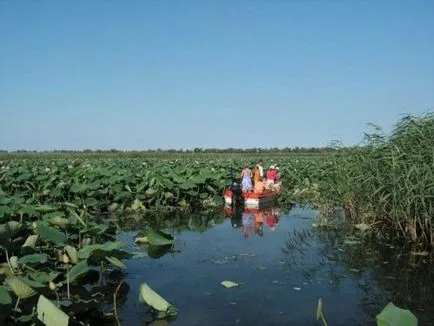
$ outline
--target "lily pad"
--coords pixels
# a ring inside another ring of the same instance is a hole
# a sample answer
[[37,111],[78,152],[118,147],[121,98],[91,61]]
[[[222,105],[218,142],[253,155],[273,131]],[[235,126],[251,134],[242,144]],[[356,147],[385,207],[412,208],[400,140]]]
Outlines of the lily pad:
[[237,283],[232,281],[226,280],[224,281],[222,281],[221,284],[222,285],[227,288],[239,287],[241,285]]
[[380,326],[418,326],[418,321],[414,314],[410,310],[400,308],[396,306],[390,301],[376,317],[377,325]]
[[171,306],[171,304],[162,297],[151,288],[149,286],[147,283],[142,283],[140,286],[139,296],[139,300],[140,302],[144,302],[156,310],[162,312],[167,312]]
[[174,239],[172,235],[166,233],[158,230],[150,229],[147,236],[149,243],[153,246],[162,246],[172,244],[174,243]]
[[142,236],[144,237],[136,237],[135,239],[135,243],[148,243],[149,241],[148,242],[148,237],[146,236]]

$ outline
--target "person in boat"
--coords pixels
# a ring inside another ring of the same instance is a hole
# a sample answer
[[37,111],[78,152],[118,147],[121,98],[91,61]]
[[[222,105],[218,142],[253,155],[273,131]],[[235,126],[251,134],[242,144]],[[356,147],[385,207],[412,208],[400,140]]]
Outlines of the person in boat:
[[264,179],[264,174],[263,163],[263,159],[259,160],[255,168],[254,173],[254,183],[255,183]]
[[271,165],[267,172],[266,177],[266,182],[270,187],[270,188],[274,185],[277,178],[277,171],[274,165]]
[[262,194],[266,189],[266,185],[265,181],[261,180],[259,180],[254,183],[254,187],[253,192],[257,194]]
[[275,167],[276,174],[274,179],[273,188],[272,186],[273,191],[280,191],[280,190],[282,183],[280,179],[279,170],[280,170],[278,166]]
[[246,165],[245,164],[244,168],[241,173],[242,181],[242,191],[245,192],[251,192],[253,188],[252,181],[252,172],[250,168]]
[[260,236],[262,236],[264,235],[263,228],[264,219],[265,219],[263,210],[259,210],[256,214],[255,212],[255,233]]
[[253,232],[254,228],[254,219],[252,214],[247,213],[243,213],[242,216],[242,222],[244,238],[248,239],[249,234]]

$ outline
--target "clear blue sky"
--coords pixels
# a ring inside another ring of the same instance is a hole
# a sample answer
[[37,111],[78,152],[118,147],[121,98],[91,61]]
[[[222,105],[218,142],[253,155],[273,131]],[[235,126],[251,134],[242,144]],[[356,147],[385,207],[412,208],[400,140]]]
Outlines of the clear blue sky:
[[37,150],[98,148],[141,149],[153,148],[322,146],[337,138],[345,144],[354,144],[360,140],[369,122],[379,123],[388,130],[404,112],[416,114],[432,110],[434,106],[434,0],[401,1],[397,0],[347,1],[234,0],[104,1],[28,1],[2,0],[0,7],[0,148]]

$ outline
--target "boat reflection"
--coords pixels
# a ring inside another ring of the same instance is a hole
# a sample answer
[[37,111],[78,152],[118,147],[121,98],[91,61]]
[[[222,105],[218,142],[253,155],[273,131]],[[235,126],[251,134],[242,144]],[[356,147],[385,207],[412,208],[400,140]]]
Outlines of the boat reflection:
[[264,225],[271,231],[275,230],[282,215],[281,209],[273,207],[255,208],[234,207],[226,206],[224,209],[224,215],[231,218],[231,223],[233,228],[242,228],[244,236],[244,238],[248,238],[251,234],[255,234],[259,236],[264,236]]

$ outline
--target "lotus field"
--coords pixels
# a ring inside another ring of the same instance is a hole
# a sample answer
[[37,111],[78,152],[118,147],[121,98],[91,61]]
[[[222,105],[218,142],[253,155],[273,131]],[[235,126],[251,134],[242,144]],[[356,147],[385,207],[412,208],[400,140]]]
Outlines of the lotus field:
[[[141,255],[128,251],[116,237],[121,220],[131,215],[145,223],[156,214],[168,220],[177,216],[187,216],[196,212],[218,212],[222,210],[224,188],[230,184],[232,176],[239,176],[242,167],[247,161],[253,167],[258,158],[264,159],[266,167],[272,164],[279,166],[284,189],[277,200],[283,205],[293,202],[312,202],[323,214],[319,225],[330,226],[333,222],[333,207],[345,207],[347,221],[373,236],[395,238],[421,244],[434,244],[433,218],[434,214],[434,145],[434,118],[429,115],[418,118],[406,117],[398,123],[391,138],[372,133],[365,145],[317,158],[285,158],[250,157],[233,159],[193,158],[170,159],[114,158],[11,159],[0,161],[0,303],[1,313],[16,323],[26,323],[35,319],[34,308],[38,319],[55,315],[55,321],[43,321],[48,325],[66,325],[74,320],[86,321],[83,316],[93,310],[98,311],[102,318],[116,318],[116,306],[103,310],[103,303],[114,304],[119,287],[113,286],[112,277],[126,269],[121,259],[137,257]],[[171,236],[150,228],[146,241],[167,245],[171,240]],[[145,293],[142,300],[147,301]]]

